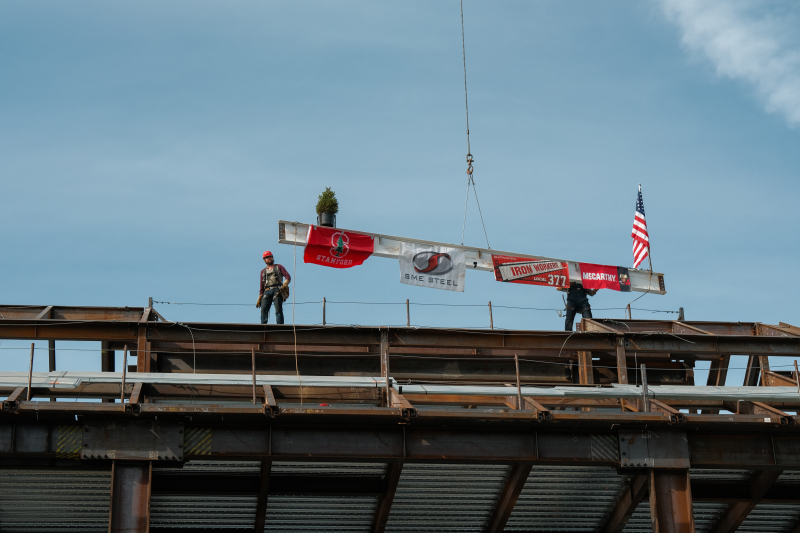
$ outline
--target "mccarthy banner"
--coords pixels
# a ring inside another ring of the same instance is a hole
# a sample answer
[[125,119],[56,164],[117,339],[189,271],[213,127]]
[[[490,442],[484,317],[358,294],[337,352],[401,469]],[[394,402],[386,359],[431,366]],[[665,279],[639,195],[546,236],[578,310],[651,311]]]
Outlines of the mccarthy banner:
[[601,289],[605,288],[620,291],[627,292],[631,291],[631,285],[628,268],[622,267],[610,266],[581,263],[579,265],[581,273],[582,284],[585,289]]
[[412,243],[401,242],[399,261],[401,277],[401,283],[438,289],[463,292],[466,266],[465,250],[460,249],[423,245]]
[[335,268],[348,268],[362,264],[374,251],[374,239],[370,236],[352,232],[347,232],[331,228],[311,225],[309,229],[304,255],[304,262],[317,264]]
[[532,260],[534,259],[499,255],[492,255],[495,277],[497,281],[559,287],[569,287],[569,279],[568,264],[564,262],[545,260]]

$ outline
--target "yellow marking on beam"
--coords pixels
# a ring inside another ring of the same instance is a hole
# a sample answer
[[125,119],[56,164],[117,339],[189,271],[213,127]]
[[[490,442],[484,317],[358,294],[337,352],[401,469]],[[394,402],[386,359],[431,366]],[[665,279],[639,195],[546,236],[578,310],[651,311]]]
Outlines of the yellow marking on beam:
[[58,425],[58,436],[56,450],[56,458],[79,458],[82,446],[82,441],[83,427],[72,425]]
[[185,430],[184,447],[184,455],[211,455],[212,436],[212,432],[211,428],[190,428]]

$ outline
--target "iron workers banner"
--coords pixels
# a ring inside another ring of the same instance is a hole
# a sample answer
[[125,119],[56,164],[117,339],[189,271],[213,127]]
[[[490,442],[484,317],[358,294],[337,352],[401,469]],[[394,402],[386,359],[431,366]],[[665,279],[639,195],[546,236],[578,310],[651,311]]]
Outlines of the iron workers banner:
[[495,277],[497,281],[548,286],[559,287],[569,287],[568,263],[548,260],[532,260],[534,259],[499,255],[492,255]]
[[372,236],[338,230],[334,228],[316,226],[310,225],[304,255],[304,262],[317,264],[335,268],[348,268],[362,264],[374,251],[374,240]]
[[444,290],[463,292],[466,266],[465,251],[461,249],[423,245],[412,243],[401,242],[399,261],[401,277],[401,283]]
[[601,289],[605,288],[625,292],[631,291],[631,285],[628,268],[582,263],[579,264],[581,274],[582,284],[585,289]]

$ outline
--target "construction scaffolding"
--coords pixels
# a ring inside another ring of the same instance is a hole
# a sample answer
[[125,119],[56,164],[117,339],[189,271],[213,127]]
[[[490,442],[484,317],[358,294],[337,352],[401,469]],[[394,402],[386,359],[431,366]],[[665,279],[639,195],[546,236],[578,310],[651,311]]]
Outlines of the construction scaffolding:
[[[786,324],[582,319],[579,332],[347,326],[299,326],[170,322],[152,308],[100,308],[44,306],[0,306],[0,339],[47,340],[50,372],[0,372],[0,488],[1,531],[137,531],[535,532],[667,532],[800,531],[800,378],[797,371],[771,371],[768,357],[783,357],[789,366],[800,354],[800,329]],[[58,341],[91,341],[99,344],[85,356],[100,359],[101,372],[57,371]],[[730,357],[749,356],[743,384],[727,385]],[[695,362],[710,361],[708,382],[695,385]],[[131,367],[115,368],[116,352],[131,353]]]

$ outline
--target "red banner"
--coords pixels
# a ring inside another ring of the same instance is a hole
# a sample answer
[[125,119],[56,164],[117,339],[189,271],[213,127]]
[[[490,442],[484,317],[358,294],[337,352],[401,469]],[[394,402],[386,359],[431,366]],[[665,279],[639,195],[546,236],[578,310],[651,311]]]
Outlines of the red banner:
[[348,268],[362,264],[374,251],[374,239],[370,236],[352,232],[347,232],[331,228],[316,226],[311,225],[309,229],[304,255],[304,262],[336,268]]
[[492,255],[495,277],[497,281],[559,287],[569,287],[569,275],[567,263],[549,260],[540,260],[498,255]]
[[581,278],[583,287],[590,290],[607,288],[618,291],[628,292],[631,290],[631,286],[628,269],[624,267],[609,266],[592,264],[580,263]]

